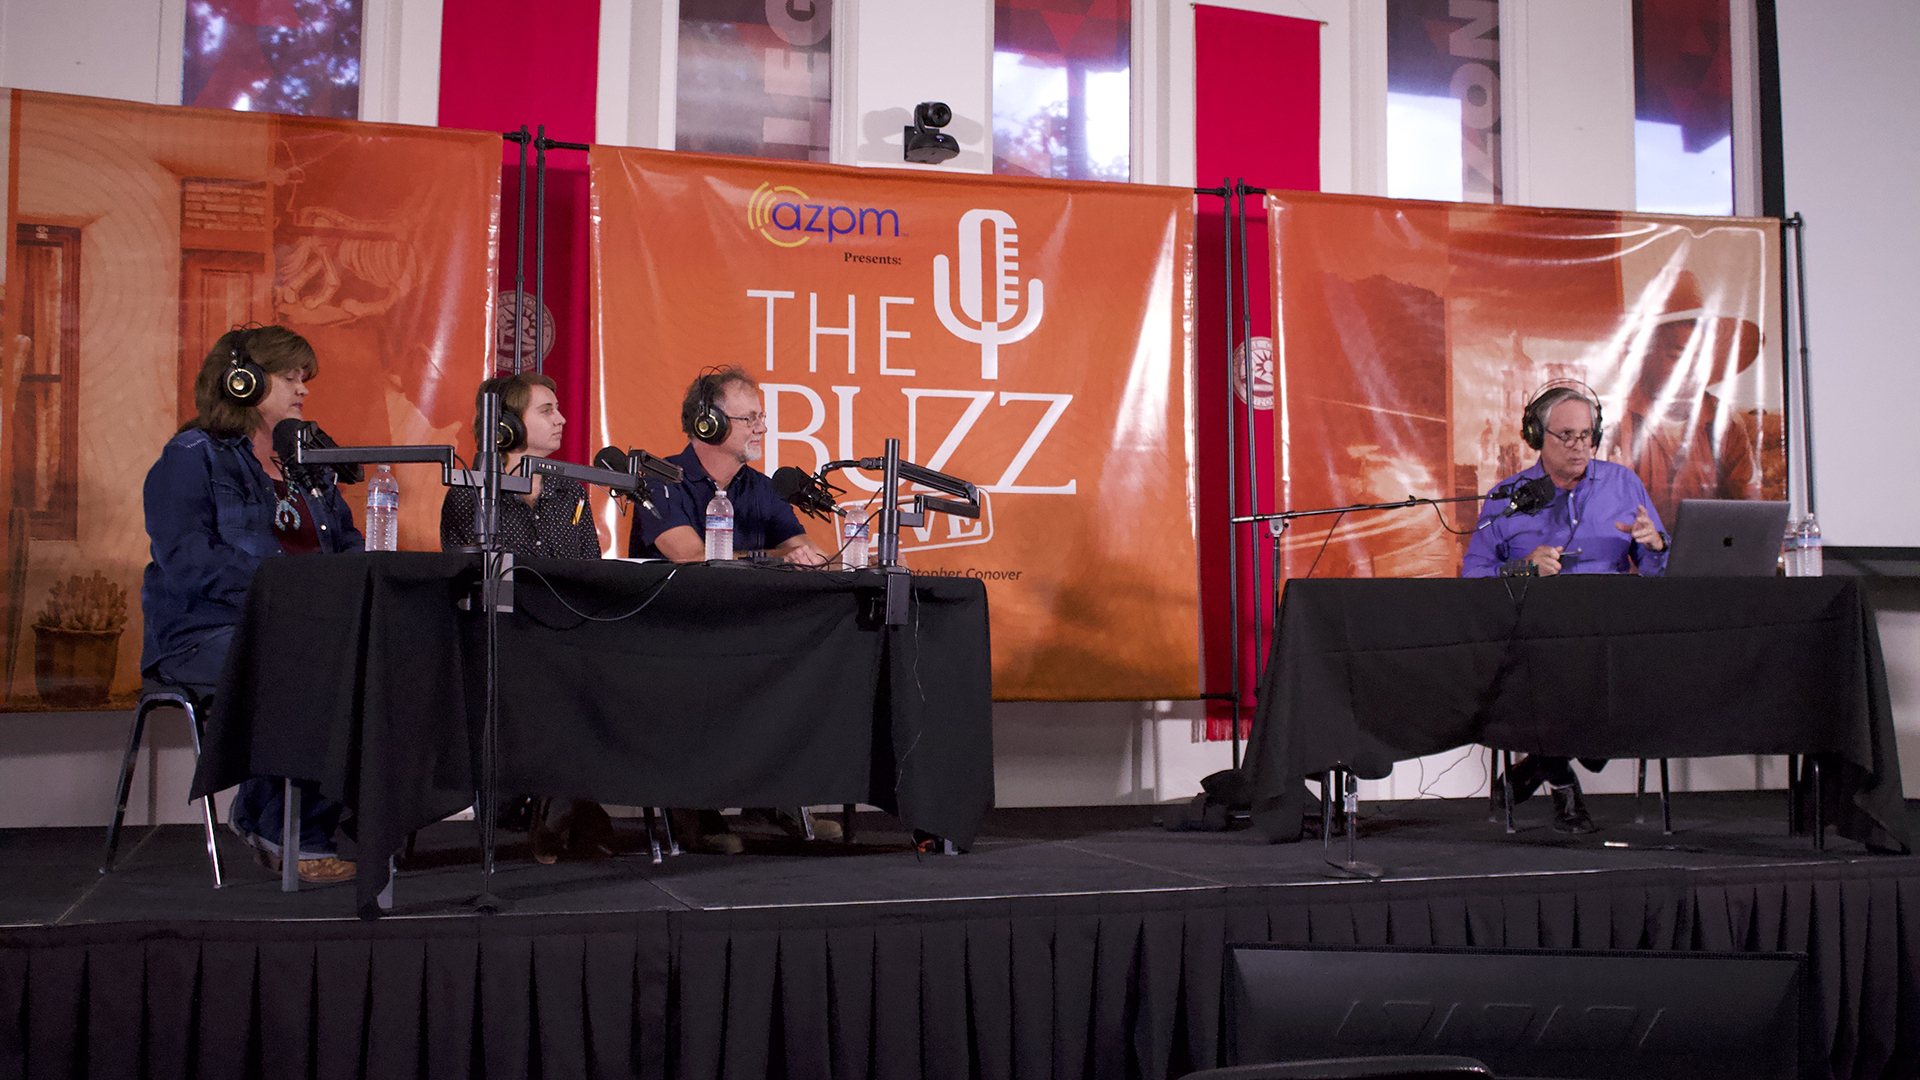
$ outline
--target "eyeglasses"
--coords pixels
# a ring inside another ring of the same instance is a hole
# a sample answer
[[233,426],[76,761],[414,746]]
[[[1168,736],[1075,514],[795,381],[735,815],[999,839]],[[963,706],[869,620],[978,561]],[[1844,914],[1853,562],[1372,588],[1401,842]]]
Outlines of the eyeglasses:
[[1552,431],[1546,432],[1570,449],[1597,443],[1594,432],[1590,429],[1569,429],[1556,432]]
[[757,412],[743,416],[738,416],[722,413],[730,420],[747,425],[751,428],[765,426],[768,418],[764,412]]

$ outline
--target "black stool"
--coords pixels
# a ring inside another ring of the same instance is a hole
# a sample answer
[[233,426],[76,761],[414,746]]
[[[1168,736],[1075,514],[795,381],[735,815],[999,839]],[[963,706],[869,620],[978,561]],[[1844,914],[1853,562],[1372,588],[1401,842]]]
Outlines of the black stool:
[[[147,715],[156,708],[171,707],[184,710],[190,722],[196,766],[199,760],[202,744],[202,722],[199,701],[192,691],[184,687],[149,680],[144,682],[137,702],[117,788],[114,813],[107,832],[105,851],[99,873],[105,874],[112,869]],[[202,798],[206,845],[215,889],[223,886],[223,873],[216,841],[216,825],[212,796]]]

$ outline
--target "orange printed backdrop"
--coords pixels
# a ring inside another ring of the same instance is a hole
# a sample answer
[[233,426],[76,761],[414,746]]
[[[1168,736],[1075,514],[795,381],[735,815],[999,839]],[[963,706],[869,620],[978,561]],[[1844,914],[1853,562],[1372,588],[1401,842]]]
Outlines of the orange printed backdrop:
[[[914,572],[982,577],[990,597],[996,698],[1066,700],[1189,698],[1199,694],[1191,401],[1192,196],[1176,189],[912,174],[596,147],[592,156],[598,376],[593,409],[600,440],[671,455],[687,445],[677,420],[685,388],[706,365],[739,364],[760,380],[771,427],[762,471],[882,454],[884,438],[899,437],[906,458],[975,482],[987,493],[980,522],[935,515],[927,529],[903,531],[903,557]],[[842,473],[848,502],[863,502],[878,489],[878,475]],[[829,525],[808,522],[816,543],[829,552],[840,546]]]
[[[1777,221],[1552,210],[1290,193],[1268,199],[1280,332],[1275,343],[1279,501],[1292,509],[1481,493],[1535,460],[1518,435],[1523,407],[1550,380],[1575,379],[1590,385],[1604,405],[1602,455],[1639,473],[1669,529],[1681,498],[1786,498]],[[1443,519],[1428,507],[1349,515],[1329,537],[1330,518],[1303,520],[1283,545],[1284,576],[1449,576],[1458,573],[1468,537],[1444,529],[1471,530],[1479,505],[1468,501],[1443,508]]]
[[[127,618],[109,659],[111,697],[126,708],[139,684],[141,574],[148,557],[140,487],[162,446],[193,413],[191,384],[212,342],[233,324],[279,322],[309,338],[321,361],[305,413],[343,444],[470,443],[471,394],[489,367],[494,232],[498,227],[499,137],[493,134],[170,107],[12,91],[7,154],[9,236],[5,286],[4,398],[0,398],[0,458],[6,502],[5,708],[43,709],[41,674],[34,626],[54,584],[98,572],[126,592]],[[403,549],[437,550],[441,479],[433,466],[401,466]],[[342,492],[360,522],[365,489],[349,485]]]

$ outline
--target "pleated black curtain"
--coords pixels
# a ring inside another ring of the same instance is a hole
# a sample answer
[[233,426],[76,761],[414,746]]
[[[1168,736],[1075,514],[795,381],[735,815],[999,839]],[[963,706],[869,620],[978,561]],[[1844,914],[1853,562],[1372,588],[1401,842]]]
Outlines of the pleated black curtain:
[[470,1076],[501,1080],[668,1076],[702,1080],[764,1077],[1169,1078],[1222,1062],[1224,949],[1229,942],[1808,952],[1822,1047],[1836,1077],[1910,1077],[1920,1073],[1920,877],[1906,859],[1712,872],[1648,871],[1537,878],[1354,883],[912,904],[604,915],[224,924],[120,924],[0,932],[0,1077],[380,1078]]

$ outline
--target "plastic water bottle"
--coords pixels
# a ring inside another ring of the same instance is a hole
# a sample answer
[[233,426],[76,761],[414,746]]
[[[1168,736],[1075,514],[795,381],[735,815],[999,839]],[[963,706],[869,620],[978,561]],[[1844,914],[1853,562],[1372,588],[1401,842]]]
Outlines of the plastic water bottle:
[[867,566],[870,535],[870,527],[867,512],[863,506],[850,509],[842,520],[842,566],[849,570]]
[[717,560],[726,561],[733,559],[734,519],[734,508],[724,489],[718,489],[705,509],[705,558],[710,561]]
[[397,551],[399,486],[388,465],[380,465],[375,475],[368,481],[364,536],[366,549],[370,551]]
[[1802,576],[1802,561],[1800,553],[1802,522],[1798,519],[1790,519],[1783,538],[1782,553],[1780,563],[1781,572],[1788,577]]
[[1799,541],[1799,557],[1801,565],[1801,576],[1823,576],[1824,570],[1821,533],[1814,515],[1810,512],[1801,525]]

